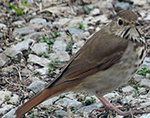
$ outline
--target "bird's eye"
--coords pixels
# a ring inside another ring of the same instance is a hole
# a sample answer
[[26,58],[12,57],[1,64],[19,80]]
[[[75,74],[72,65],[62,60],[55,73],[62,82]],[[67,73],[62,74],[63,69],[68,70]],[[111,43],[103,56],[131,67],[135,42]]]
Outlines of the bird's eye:
[[121,20],[119,17],[118,22],[118,24],[121,25],[123,24],[122,18]]

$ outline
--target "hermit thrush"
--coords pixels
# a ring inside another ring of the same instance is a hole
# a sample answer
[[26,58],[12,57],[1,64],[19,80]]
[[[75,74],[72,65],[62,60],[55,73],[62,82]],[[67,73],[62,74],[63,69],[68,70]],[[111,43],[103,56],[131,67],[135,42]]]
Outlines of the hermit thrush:
[[[16,110],[15,114],[16,118],[20,118],[24,114],[30,110],[30,109],[39,104],[48,98],[52,96],[63,92],[70,91],[78,91],[83,90],[87,91],[92,94],[101,95],[106,92],[111,91],[127,82],[137,70],[143,61],[146,55],[146,49],[147,49],[145,40],[142,35],[139,25],[137,21],[137,15],[133,12],[129,10],[123,10],[118,13],[110,23],[94,34],[76,54],[72,58],[66,66],[60,76],[54,80],[51,84],[31,99]],[[104,100],[100,99],[103,97],[97,97],[105,104]]]

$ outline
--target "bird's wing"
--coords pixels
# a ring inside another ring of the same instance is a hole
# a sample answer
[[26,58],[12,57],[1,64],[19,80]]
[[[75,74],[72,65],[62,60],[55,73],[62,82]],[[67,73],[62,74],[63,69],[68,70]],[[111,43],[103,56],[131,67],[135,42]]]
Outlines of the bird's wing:
[[[19,118],[24,114],[30,110],[30,109],[39,104],[56,93],[63,92],[67,89],[71,88],[79,84],[80,84],[81,80],[82,79],[95,73],[99,71],[102,71],[107,69],[119,61],[122,56],[127,48],[128,42],[126,39],[119,38],[112,34],[106,33],[106,29],[103,29],[98,32],[90,38],[87,42],[74,56],[67,65],[60,76],[46,88],[37,94],[31,99],[16,110],[15,114],[17,118]],[[100,34],[101,36],[98,35]]]
[[[103,29],[105,30],[101,30],[93,35],[86,43],[74,56],[67,65],[62,73],[52,84],[47,87],[50,87],[51,85],[55,85],[71,81],[71,82],[82,79],[95,73],[99,71],[105,70],[112,66],[113,64],[117,63],[124,53],[127,47],[128,41],[128,40],[118,37],[113,34],[109,34],[105,28]],[[101,35],[101,36],[99,35],[100,33]]]

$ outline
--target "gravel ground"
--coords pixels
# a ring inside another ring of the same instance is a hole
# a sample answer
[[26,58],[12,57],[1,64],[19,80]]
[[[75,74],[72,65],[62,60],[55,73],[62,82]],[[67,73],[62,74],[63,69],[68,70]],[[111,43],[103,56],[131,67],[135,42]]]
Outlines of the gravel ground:
[[[13,114],[16,108],[28,100],[37,93],[42,90],[45,86],[56,78],[70,58],[81,48],[91,35],[100,29],[105,25],[110,22],[116,12],[122,9],[130,9],[137,13],[143,31],[149,47],[150,41],[150,0],[119,0],[121,1],[113,0],[79,0],[81,1],[73,0],[28,0],[28,2],[25,0],[6,0],[4,1],[0,1],[0,97],[1,95],[0,102],[1,103],[0,110],[0,117],[7,118],[13,118]],[[115,112],[109,111],[93,111],[94,109],[98,109],[103,107],[102,103],[94,96],[82,91],[80,93],[70,92],[59,95],[49,99],[34,108],[24,116],[27,118],[150,118],[150,113],[143,113],[150,110],[150,56],[150,52],[148,48],[147,56],[144,61],[144,62],[135,75],[131,79],[129,82],[113,91],[104,95],[107,100],[119,107],[124,107],[123,111],[130,110],[131,112],[134,110],[142,110],[143,114],[138,114],[125,117],[121,116]]]

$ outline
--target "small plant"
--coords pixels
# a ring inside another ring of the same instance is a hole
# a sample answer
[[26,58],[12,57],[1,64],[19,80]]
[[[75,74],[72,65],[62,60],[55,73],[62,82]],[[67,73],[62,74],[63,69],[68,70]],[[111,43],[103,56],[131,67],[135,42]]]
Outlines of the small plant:
[[17,55],[10,58],[12,59],[10,60],[14,61],[18,61],[18,56]]
[[53,112],[53,111],[55,111],[50,108],[49,108],[45,110],[45,114],[49,114]]
[[84,5],[83,8],[86,14],[89,14],[91,10],[87,5]]
[[22,10],[17,8],[9,3],[8,4],[9,6],[17,12],[17,14],[22,15],[23,15],[23,14]]
[[54,73],[54,69],[50,68],[48,68],[48,72],[51,74]]
[[83,24],[84,23],[79,23],[78,26],[79,29],[85,30],[85,28]]
[[23,42],[25,40],[22,36],[21,39]]
[[85,106],[86,104],[86,106],[91,104],[95,102],[96,99],[93,97],[90,98],[83,101],[82,102]]
[[14,105],[17,103],[13,102],[10,104]]
[[43,53],[39,55],[42,57],[49,58],[49,54],[47,53]]
[[5,101],[9,101],[10,99],[10,97],[6,96],[5,99]]
[[67,45],[66,50],[67,51],[72,51],[72,46],[71,45]]
[[133,85],[133,89],[134,87],[137,91],[139,87],[141,87],[140,83],[135,84],[137,85]]
[[146,76],[146,73],[150,72],[148,71],[150,70],[145,67],[142,68],[136,73],[143,76]]
[[75,114],[77,110],[76,108],[70,107],[71,111],[71,112]]
[[55,38],[61,34],[56,31],[52,34],[54,38]]
[[49,39],[47,36],[43,36],[41,40],[39,41],[41,42],[45,42],[49,45],[53,45],[54,41],[53,39]]
[[135,97],[139,97],[139,91],[137,90],[134,95]]
[[64,98],[66,96],[64,95],[60,95],[59,98],[60,99]]
[[49,65],[54,67],[58,68],[58,63],[61,61],[59,60],[55,61],[51,61]]
[[23,6],[27,8],[29,8],[28,1],[25,2],[24,0],[21,0]]
[[68,42],[66,49],[66,51],[70,51],[71,53],[72,49],[72,45],[73,46],[75,42],[71,36],[71,41]]

